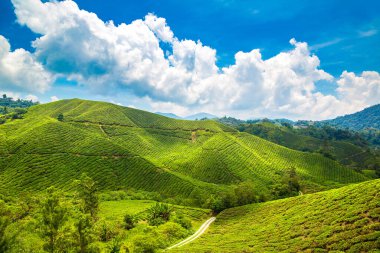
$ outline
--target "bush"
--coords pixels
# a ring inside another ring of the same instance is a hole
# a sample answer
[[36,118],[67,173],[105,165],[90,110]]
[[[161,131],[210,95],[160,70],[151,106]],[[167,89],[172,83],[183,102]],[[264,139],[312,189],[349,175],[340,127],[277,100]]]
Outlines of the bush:
[[157,239],[149,235],[139,235],[135,237],[133,241],[134,247],[134,251],[132,252],[141,253],[154,253],[156,249],[160,247],[160,245]]
[[205,206],[204,204],[205,207],[210,209],[213,210],[214,213],[218,213],[225,209],[225,207],[222,198],[218,196],[212,195],[206,200]]
[[186,217],[182,214],[176,214],[173,219],[174,222],[180,224],[183,228],[187,229],[191,229],[192,228],[192,224],[190,219]]
[[295,168],[288,168],[282,176],[282,180],[281,182],[274,185],[272,189],[272,195],[276,198],[283,198],[292,196],[296,196],[298,195],[300,190],[301,190],[301,186],[299,182],[299,178],[296,172]]
[[125,229],[129,230],[134,228],[138,222],[138,218],[135,216],[128,214],[127,213],[124,217],[124,225]]
[[114,228],[110,226],[107,222],[104,221],[100,223],[99,232],[99,237],[100,241],[105,242],[109,241],[114,238],[117,234]]
[[61,122],[64,120],[64,117],[62,113],[57,116],[57,120]]
[[258,202],[258,198],[255,193],[255,188],[253,184],[249,182],[245,182],[240,184],[235,188],[235,193],[237,200],[237,204],[240,205],[244,205],[253,203]]
[[172,222],[168,222],[158,227],[158,232],[160,235],[164,235],[167,242],[169,243],[169,241],[174,241],[178,239],[183,238],[187,236],[189,232],[179,224],[177,223]]

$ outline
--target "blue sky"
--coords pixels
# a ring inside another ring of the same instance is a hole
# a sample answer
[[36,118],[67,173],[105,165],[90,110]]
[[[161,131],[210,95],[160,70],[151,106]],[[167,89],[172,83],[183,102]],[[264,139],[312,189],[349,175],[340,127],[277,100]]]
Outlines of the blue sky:
[[[361,78],[366,82],[373,79],[361,76],[362,71],[380,72],[380,1],[281,1],[236,1],[232,0],[190,1],[160,1],[114,0],[110,1],[96,0],[75,0],[80,9],[94,13],[104,22],[112,20],[116,26],[122,23],[129,24],[135,20],[142,19],[149,13],[165,19],[167,25],[178,40],[200,41],[202,45],[216,50],[216,65],[221,73],[223,67],[235,65],[235,54],[240,51],[247,53],[254,49],[260,49],[261,58],[265,60],[275,57],[282,52],[290,52],[295,46],[288,43],[291,38],[307,43],[310,57],[316,54],[321,64],[316,67],[331,75],[334,80],[324,77],[314,78],[311,82],[315,85],[314,89],[302,88],[301,94],[311,92],[315,94],[319,92],[325,96],[333,96],[340,100],[343,95],[337,91],[340,75],[345,71],[352,72],[357,80]],[[307,111],[299,112],[292,107],[300,105],[296,103],[283,104],[277,101],[268,107],[269,99],[259,104],[236,103],[224,108],[220,106],[215,108],[202,101],[208,100],[207,95],[197,94],[199,101],[182,103],[170,97],[165,96],[166,92],[152,91],[137,81],[130,82],[140,88],[130,88],[129,83],[125,86],[116,84],[112,86],[117,92],[106,96],[104,91],[98,93],[90,84],[81,85],[82,81],[55,72],[54,75],[59,75],[46,91],[35,94],[43,101],[47,101],[53,96],[60,98],[78,97],[110,101],[138,107],[149,110],[161,109],[183,114],[204,110],[221,115],[228,114],[244,117],[266,116],[277,117],[304,118],[308,116]],[[20,26],[14,11],[14,5],[16,1],[5,0],[0,2],[0,34],[8,40],[12,50],[23,48],[32,54],[45,48],[32,47],[30,43],[41,36],[29,21]],[[347,113],[378,102],[377,98],[369,97],[367,102],[359,97],[355,107],[350,108]],[[0,89],[25,95],[30,93],[30,90],[24,90],[18,86],[13,90],[10,85]],[[161,50],[167,54],[172,54],[172,44],[160,40]],[[342,109],[329,113],[324,111],[329,105],[325,105],[320,110],[323,118],[343,113]],[[371,85],[371,89],[378,90],[377,83]],[[36,60],[45,64],[37,53]],[[341,90],[345,90],[350,85],[346,84]],[[47,70],[51,72],[51,68],[46,64]],[[259,81],[251,79],[252,84]],[[20,4],[20,8],[29,8]],[[292,108],[288,113],[285,108]],[[231,101],[236,98],[225,98]],[[284,91],[292,95],[292,91]],[[147,105],[155,102],[155,106]],[[242,100],[248,98],[238,97]],[[312,105],[304,106],[308,108]]]

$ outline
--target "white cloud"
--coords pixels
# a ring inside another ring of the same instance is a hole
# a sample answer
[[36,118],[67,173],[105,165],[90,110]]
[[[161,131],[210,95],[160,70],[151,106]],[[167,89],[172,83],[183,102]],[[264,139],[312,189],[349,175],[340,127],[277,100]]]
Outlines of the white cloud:
[[378,104],[380,101],[380,73],[373,71],[364,71],[358,76],[351,72],[344,71],[337,82],[338,86],[337,90],[339,93],[340,99],[351,106],[360,108],[372,105]]
[[156,35],[161,41],[166,42],[172,42],[174,38],[174,35],[170,28],[167,26],[166,21],[164,18],[159,18],[152,14],[148,14],[145,18],[145,23]]
[[51,102],[54,102],[59,101],[59,98],[56,96],[51,96],[50,98]]
[[39,98],[36,96],[32,94],[30,94],[26,96],[25,99],[29,101],[36,102],[38,102]]
[[15,51],[11,51],[9,42],[4,37],[0,35],[0,89],[19,91],[30,91],[42,93],[46,91],[50,86],[53,80],[53,76],[45,70],[42,64],[35,60],[35,57],[29,52],[23,49],[16,49]]
[[[136,20],[129,24],[115,25],[112,21],[104,22],[94,14],[78,8],[74,1],[56,1],[43,3],[39,0],[12,0],[19,23],[27,26],[33,31],[42,35],[32,43],[35,49],[34,55],[23,51],[31,59],[36,58],[40,63],[32,61],[34,65],[47,69],[57,75],[61,75],[70,80],[74,80],[100,93],[115,93],[122,89],[130,91],[142,100],[146,100],[154,110],[173,112],[182,115],[196,111],[205,111],[216,114],[230,114],[241,117],[255,117],[260,116],[321,119],[355,111],[377,102],[379,97],[368,95],[363,87],[369,86],[372,92],[378,92],[378,84],[375,80],[377,72],[364,72],[360,77],[344,72],[338,81],[337,96],[325,95],[317,91],[315,83],[322,80],[329,81],[333,86],[335,81],[332,76],[319,68],[320,62],[316,55],[312,55],[307,44],[293,39],[289,42],[295,47],[287,52],[282,52],[269,59],[263,59],[258,49],[247,52],[236,52],[234,65],[219,69],[216,64],[216,50],[204,45],[199,41],[177,39],[164,19],[151,14],[147,15],[144,20]],[[9,44],[0,44],[0,57],[9,54]],[[159,42],[169,43],[172,52],[163,52]]]

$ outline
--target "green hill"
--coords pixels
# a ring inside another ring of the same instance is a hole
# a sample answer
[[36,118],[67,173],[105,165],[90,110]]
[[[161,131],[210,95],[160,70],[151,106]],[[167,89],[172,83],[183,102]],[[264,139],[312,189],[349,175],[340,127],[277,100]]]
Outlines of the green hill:
[[[306,192],[336,187],[355,182],[367,180],[365,176],[343,167],[334,161],[326,158],[319,154],[312,154],[295,151],[278,145],[246,133],[242,133],[214,121],[189,121],[172,119],[139,110],[123,107],[108,103],[75,99],[60,101],[31,107],[22,119],[13,120],[0,126],[0,193],[17,193],[23,191],[40,191],[51,185],[68,190],[71,186],[71,181],[78,178],[84,172],[98,181],[102,189],[122,189],[128,187],[161,193],[166,196],[197,199],[199,195],[223,192],[245,181],[250,181],[258,187],[267,188],[281,181],[283,172],[291,168],[295,169]],[[60,114],[63,119],[58,120]]]
[[217,220],[202,237],[192,243],[172,251],[185,252],[377,252],[380,247],[380,180],[374,180],[369,182],[347,186],[339,189],[258,204],[254,204],[226,210],[217,216]]
[[374,169],[375,164],[380,164],[380,157],[375,150],[371,150],[366,141],[356,134],[350,131],[345,131],[328,127],[322,128],[318,128],[310,126],[306,128],[300,128],[300,129],[278,125],[268,122],[260,122],[253,124],[242,124],[236,127],[242,131],[247,132],[289,148],[301,151],[314,152],[318,152],[328,157],[335,159],[343,165],[361,170],[366,169]]

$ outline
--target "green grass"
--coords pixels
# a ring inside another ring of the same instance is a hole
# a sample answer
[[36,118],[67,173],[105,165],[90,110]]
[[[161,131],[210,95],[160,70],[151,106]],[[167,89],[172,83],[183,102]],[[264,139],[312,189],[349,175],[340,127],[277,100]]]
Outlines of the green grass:
[[254,204],[226,210],[217,216],[217,219],[206,234],[193,243],[173,251],[178,252],[377,252],[380,247],[380,180],[373,180],[365,183],[355,184],[337,189],[280,200],[258,204]]
[[[126,214],[144,216],[149,208],[153,206],[157,202],[148,200],[120,200],[116,201],[105,201],[100,203],[100,208],[99,217],[106,220],[112,224],[117,225],[123,224],[123,219]],[[180,214],[191,219],[192,223],[194,229],[197,229],[203,222],[209,218],[211,214],[211,210],[198,208],[188,207],[176,205],[171,205],[171,206],[176,214]]]
[[[307,193],[332,188],[355,182],[367,180],[366,176],[362,175],[318,154],[310,154],[289,149],[246,133],[242,133],[214,121],[189,121],[172,119],[139,110],[118,106],[109,103],[88,101],[75,99],[60,101],[31,107],[23,120],[12,121],[0,126],[0,193],[18,193],[24,191],[40,191],[52,185],[65,190],[71,190],[71,182],[85,172],[99,183],[101,189],[112,190],[130,187],[147,191],[158,192],[166,196],[185,199],[198,191],[205,194],[218,193],[244,181],[251,181],[259,187],[267,187],[281,180],[281,172],[291,167],[295,168]],[[64,116],[63,122],[57,121],[57,117],[61,112]]]
[[100,203],[99,210],[100,208],[99,216],[110,222],[120,223],[119,224],[123,223],[123,219],[126,214],[135,215],[145,211],[155,204],[155,201],[143,200],[121,200],[117,201],[105,201]]

